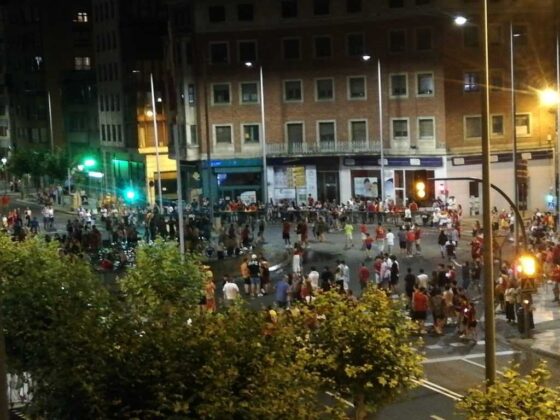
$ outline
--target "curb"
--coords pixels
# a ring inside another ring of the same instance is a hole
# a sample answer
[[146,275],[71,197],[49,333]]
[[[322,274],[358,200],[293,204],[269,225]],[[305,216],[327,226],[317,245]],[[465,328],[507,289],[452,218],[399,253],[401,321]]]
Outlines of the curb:
[[522,350],[530,351],[549,358],[557,360],[560,360],[560,354],[556,352],[538,347],[539,346],[535,347],[534,345],[536,341],[534,338],[526,339],[518,338],[514,338],[507,341],[512,345],[512,347]]

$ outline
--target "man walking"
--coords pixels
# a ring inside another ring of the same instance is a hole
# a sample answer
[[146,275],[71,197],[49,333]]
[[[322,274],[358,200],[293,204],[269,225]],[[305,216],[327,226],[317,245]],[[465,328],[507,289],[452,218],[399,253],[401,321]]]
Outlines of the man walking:
[[239,289],[236,283],[232,282],[229,276],[224,276],[225,282],[222,290],[224,298],[224,305],[227,307],[231,306],[234,302],[239,296]]
[[256,254],[252,254],[250,261],[247,264],[249,270],[251,287],[251,293],[252,297],[261,296],[260,289],[261,289],[260,284],[261,265],[258,259]]

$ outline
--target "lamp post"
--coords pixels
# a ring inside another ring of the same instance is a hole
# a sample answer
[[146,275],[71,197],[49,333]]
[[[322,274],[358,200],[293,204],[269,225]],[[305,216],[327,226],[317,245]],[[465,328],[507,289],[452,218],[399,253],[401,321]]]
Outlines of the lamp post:
[[[519,210],[519,202],[518,169],[517,137],[516,128],[516,103],[515,80],[514,45],[514,38],[519,34],[515,34],[513,28],[513,23],[510,19],[510,70],[511,104],[511,117],[512,119],[511,123],[513,147],[513,170],[514,174],[513,178],[514,200],[515,205]],[[517,254],[519,250],[518,237],[519,239],[518,223],[514,223],[514,235],[515,253]]]
[[154,84],[153,73],[150,73],[150,77],[151,99],[154,134],[155,149],[156,155],[156,167],[157,175],[158,195],[158,199],[160,212],[163,212],[162,195],[161,175],[160,166],[159,141],[159,137],[157,123],[157,114],[155,94]]
[[495,343],[494,285],[493,270],[493,235],[491,221],[491,197],[490,193],[491,183],[490,156],[490,135],[491,131],[489,85],[490,84],[489,63],[488,14],[488,0],[483,0],[481,6],[483,22],[482,28],[483,32],[483,44],[484,82],[481,90],[482,98],[482,120],[484,124],[482,136],[482,162],[483,230],[485,246],[483,253],[484,292],[485,334],[485,356],[486,384],[488,388],[495,383],[496,368]]
[[[381,61],[378,57],[377,62],[377,77],[378,99],[378,106],[379,128],[380,150],[380,194],[382,202],[384,201],[385,187],[385,165],[384,152],[383,129],[383,107],[382,98]],[[371,59],[371,55],[363,55],[361,59],[365,62],[369,62]]]
[[[263,173],[262,178],[263,190],[262,199],[265,206],[265,212],[268,205],[268,178],[267,169],[266,146],[266,138],[265,115],[264,92],[264,86],[263,69],[262,65],[259,65],[259,80],[260,100],[261,128],[262,138],[261,142],[262,148],[262,161]],[[245,65],[248,68],[253,68],[255,65],[251,62],[246,62]]]
[[[487,388],[495,383],[496,368],[495,349],[495,325],[494,302],[493,253],[493,235],[491,221],[491,206],[490,197],[491,182],[490,159],[490,144],[491,122],[489,112],[490,107],[489,86],[490,82],[489,65],[488,13],[488,0],[483,0],[481,4],[480,13],[482,17],[483,51],[482,59],[484,70],[483,82],[481,86],[482,144],[482,191],[483,201],[482,205],[483,221],[483,231],[485,246],[483,250],[484,300],[485,332],[485,376]],[[455,25],[464,26],[468,21],[464,16],[457,16],[454,20]]]
[[7,159],[6,157],[2,157],[1,159],[2,167],[4,175],[5,190],[5,194],[7,194],[8,183],[7,166]]

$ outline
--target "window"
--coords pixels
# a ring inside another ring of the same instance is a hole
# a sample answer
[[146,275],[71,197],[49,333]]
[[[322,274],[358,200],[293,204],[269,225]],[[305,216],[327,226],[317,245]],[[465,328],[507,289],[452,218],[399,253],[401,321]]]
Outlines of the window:
[[298,80],[289,80],[284,82],[284,100],[288,102],[291,101],[295,101],[299,102],[303,100],[302,86],[302,82]]
[[313,11],[314,15],[328,15],[330,12],[330,0],[313,0]]
[[418,117],[418,140],[433,140],[435,136],[434,117]]
[[212,87],[213,97],[212,95],[213,104],[215,105],[226,104],[230,104],[230,85],[226,83],[220,84],[213,84]]
[[333,148],[335,141],[335,122],[318,122],[318,132],[319,146],[324,147]]
[[492,115],[492,131],[491,135],[494,137],[502,137],[504,134],[504,117],[501,115]]
[[251,104],[258,103],[259,98],[258,95],[258,86],[256,82],[242,82],[240,85],[241,92],[240,99],[242,104]]
[[480,88],[480,74],[477,72],[470,71],[472,72],[465,72],[464,75],[464,86],[463,88],[464,92],[478,92]]
[[246,144],[258,144],[260,141],[260,128],[258,124],[243,124],[242,127],[243,142]]
[[408,125],[408,119],[402,118],[392,119],[392,138],[395,140],[404,140],[408,139],[409,134]]
[[400,53],[406,51],[406,30],[391,30],[389,33],[389,48],[390,52],[395,53]]
[[364,76],[358,76],[356,77],[348,77],[348,99],[366,99],[366,80]]
[[294,18],[298,16],[298,1],[296,0],[281,0],[281,14],[282,18]]
[[331,42],[331,38],[327,36],[319,36],[314,38],[314,54],[316,58],[326,58],[331,56],[332,54]]
[[407,84],[407,74],[390,74],[390,96],[394,98],[399,97],[408,97]]
[[87,57],[74,57],[74,69],[77,70],[90,70],[91,68],[91,58],[86,56]]
[[75,18],[74,17],[74,22],[79,23],[86,23],[89,21],[87,12],[77,12]]
[[226,20],[225,7],[222,5],[217,5],[215,6],[209,6],[208,9],[208,18],[209,22],[214,23],[226,22],[224,21]]
[[237,16],[239,21],[253,21],[254,19],[254,5],[251,3],[244,3],[242,4],[238,4],[237,9]]
[[350,139],[352,143],[367,143],[367,120],[358,120],[356,121],[350,121]]
[[296,151],[302,147],[303,141],[303,123],[286,123],[286,134],[287,140],[291,150],[293,150],[293,146],[296,146]]
[[417,73],[417,96],[433,96],[434,92],[434,78],[433,73]]
[[250,62],[254,63],[257,59],[257,49],[255,41],[239,41],[238,46],[239,62],[243,63]]
[[501,24],[491,24],[493,25],[489,25],[488,36],[490,45],[498,45],[502,44],[503,40],[503,28]]
[[283,53],[284,59],[290,60],[299,59],[300,57],[300,40],[297,38],[292,38],[290,39],[284,39],[282,43],[283,47]]
[[9,136],[8,135],[8,127],[4,125],[0,126],[0,136],[3,137]]
[[325,79],[316,79],[316,101],[326,101],[334,99],[334,87],[333,89],[334,82],[332,78]]
[[416,49],[419,51],[427,51],[432,49],[432,30],[429,28],[416,28]]
[[197,130],[197,126],[194,124],[189,126],[190,130],[190,144],[193,145],[198,145],[198,139]]
[[218,145],[222,145],[231,144],[232,142],[232,127],[229,125],[217,125],[215,126],[214,127],[215,143]]
[[104,124],[102,124],[101,127],[102,141],[106,141],[107,140],[106,133],[106,125]]
[[400,8],[404,7],[404,0],[389,0],[389,7],[392,8]]
[[362,10],[362,1],[360,0],[346,0],[346,9],[347,13],[360,13]]
[[519,136],[530,136],[531,134],[530,115],[528,114],[516,114],[515,121],[516,135]]
[[472,26],[465,26],[463,29],[463,36],[464,46],[467,47],[475,48],[479,46],[479,33],[478,26],[474,25],[470,25]]
[[480,139],[482,135],[482,124],[480,116],[466,116],[464,120],[465,128],[465,139]]
[[349,56],[359,56],[363,55],[365,50],[364,39],[364,35],[360,33],[356,33],[352,34],[347,34],[347,51]]
[[217,42],[210,44],[210,60],[212,64],[227,64],[229,61],[229,47],[227,42]]

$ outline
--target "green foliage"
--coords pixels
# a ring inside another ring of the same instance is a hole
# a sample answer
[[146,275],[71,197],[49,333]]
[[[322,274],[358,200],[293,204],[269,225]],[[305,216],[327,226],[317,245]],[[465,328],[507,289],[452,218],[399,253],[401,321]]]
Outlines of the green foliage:
[[359,302],[348,302],[334,292],[318,296],[314,303],[315,310],[318,315],[318,328],[314,329],[310,337],[310,345],[315,367],[324,378],[333,379],[336,393],[341,396],[350,396],[354,400],[357,418],[362,418],[398,396],[401,392],[414,386],[413,380],[422,376],[421,358],[410,339],[414,327],[406,318],[399,304],[394,302],[380,289],[368,289]]
[[546,382],[551,375],[544,361],[539,366],[523,378],[515,368],[506,370],[503,378],[498,381],[486,391],[480,387],[471,389],[466,397],[458,403],[457,407],[467,415],[470,420],[510,420],[555,419],[560,418],[560,387],[547,387]]
[[70,165],[70,159],[68,154],[61,151],[57,151],[56,153],[47,153],[44,157],[44,168],[45,174],[55,180],[61,181],[67,179],[67,172]]
[[137,248],[136,267],[128,271],[127,275],[120,280],[120,288],[124,293],[129,304],[141,311],[151,311],[166,306],[171,307],[189,305],[195,305],[199,302],[203,286],[204,274],[201,269],[201,265],[197,256],[193,254],[185,254],[183,262],[180,253],[175,243],[158,239],[152,245],[144,244]]
[[35,417],[63,419],[182,418],[258,419],[301,418],[343,418],[345,413],[338,400],[326,407],[322,397],[326,390],[354,400],[360,418],[412,385],[411,380],[421,375],[420,360],[408,338],[412,328],[399,309],[383,292],[372,290],[358,303],[349,302],[334,293],[317,296],[314,308],[280,312],[274,318],[267,312],[256,312],[240,304],[222,313],[205,313],[198,306],[204,273],[196,256],[188,255],[182,260],[175,244],[162,242],[139,247],[136,266],[119,280],[117,294],[109,293],[87,264],[74,257],[60,256],[55,244],[46,244],[38,239],[15,243],[3,235],[0,240],[0,299],[7,347],[9,371],[17,374],[28,373],[33,381],[31,415]]

